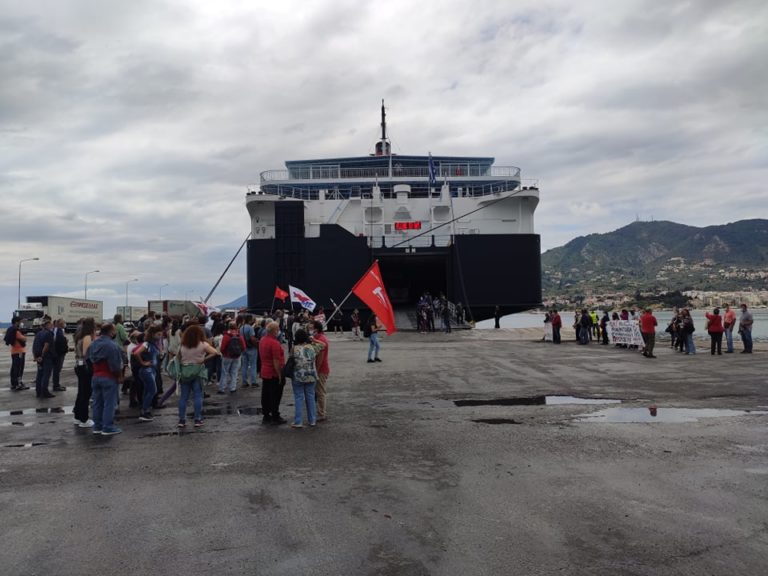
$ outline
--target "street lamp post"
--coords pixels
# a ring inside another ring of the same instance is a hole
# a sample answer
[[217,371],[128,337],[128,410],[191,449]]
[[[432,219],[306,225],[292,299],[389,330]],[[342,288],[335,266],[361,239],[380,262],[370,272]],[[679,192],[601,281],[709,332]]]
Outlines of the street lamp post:
[[128,301],[128,288],[130,283],[140,281],[136,278],[133,279],[126,282],[125,299],[125,304],[124,315],[127,315]]
[[21,308],[20,298],[21,288],[21,267],[22,263],[30,261],[37,261],[40,259],[37,257],[30,258],[19,260],[18,283],[17,305],[17,309]]
[[170,285],[167,283],[162,285],[161,284],[159,291],[159,300],[163,301],[162,300],[162,290],[165,286],[166,287]]
[[88,279],[88,275],[94,273],[98,273],[101,271],[99,270],[93,270],[86,273],[85,272],[84,293],[84,299],[87,299]]

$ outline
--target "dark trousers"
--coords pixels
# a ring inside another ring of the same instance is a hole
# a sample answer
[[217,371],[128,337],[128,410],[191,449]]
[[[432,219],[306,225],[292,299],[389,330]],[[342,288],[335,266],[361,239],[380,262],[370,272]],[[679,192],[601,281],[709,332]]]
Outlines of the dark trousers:
[[37,397],[41,397],[50,393],[49,386],[54,364],[54,360],[51,356],[42,359],[37,365],[36,382],[36,393]]
[[129,388],[130,398],[130,407],[137,407],[141,405],[143,398],[143,383],[141,379],[140,374],[131,369],[131,379]]
[[92,372],[88,365],[84,364],[75,366],[75,373],[77,377],[78,386],[76,399],[73,412],[76,419],[82,422],[86,422],[89,417],[89,407],[91,395],[91,384]]
[[53,389],[56,390],[60,387],[60,375],[63,368],[64,361],[65,359],[65,355],[53,357],[53,368],[52,373]]
[[25,353],[11,354],[11,370],[10,372],[11,388],[14,389],[21,386],[25,362]]
[[655,333],[642,333],[643,338],[645,346],[645,350],[644,355],[649,357],[653,356],[653,353],[655,345]]
[[262,411],[264,418],[271,420],[275,420],[280,417],[279,408],[285,382],[279,378],[274,378],[270,379],[262,379],[261,401],[262,405]]
[[711,355],[718,354],[722,354],[722,346],[723,332],[710,332],[711,342]]
[[559,326],[553,326],[553,343],[557,344],[561,343],[560,328]]

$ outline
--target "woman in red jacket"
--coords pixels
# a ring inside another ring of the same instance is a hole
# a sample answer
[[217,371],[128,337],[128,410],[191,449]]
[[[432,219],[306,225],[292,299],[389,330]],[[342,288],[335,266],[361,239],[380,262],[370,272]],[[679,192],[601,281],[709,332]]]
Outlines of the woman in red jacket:
[[722,354],[722,343],[724,328],[722,319],[719,308],[714,308],[713,313],[712,314],[706,313],[706,317],[708,321],[708,325],[707,329],[711,339],[711,355]]

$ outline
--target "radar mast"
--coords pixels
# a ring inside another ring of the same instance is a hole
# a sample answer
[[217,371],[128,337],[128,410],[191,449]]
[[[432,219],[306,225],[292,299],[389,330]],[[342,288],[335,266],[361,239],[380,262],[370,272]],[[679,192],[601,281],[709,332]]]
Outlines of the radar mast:
[[381,126],[382,132],[380,141],[376,145],[376,156],[391,156],[391,146],[386,134],[386,113],[383,99],[382,98],[381,113]]

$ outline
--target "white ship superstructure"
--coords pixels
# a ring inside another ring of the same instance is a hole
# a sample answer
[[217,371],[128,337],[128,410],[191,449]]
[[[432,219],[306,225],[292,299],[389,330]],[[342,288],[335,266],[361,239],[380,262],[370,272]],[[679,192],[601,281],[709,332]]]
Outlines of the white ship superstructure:
[[[493,158],[431,155],[393,155],[386,134],[386,116],[382,105],[382,135],[373,155],[313,160],[286,161],[285,169],[261,172],[259,185],[248,188],[245,202],[251,218],[251,238],[248,249],[264,249],[271,240],[275,245],[275,277],[306,274],[305,255],[296,242],[300,235],[306,246],[316,246],[332,236],[335,243],[344,243],[351,238],[370,251],[368,258],[387,258],[395,269],[398,254],[409,254],[411,264],[400,262],[406,269],[412,269],[419,256],[445,258],[443,277],[433,288],[456,292],[455,282],[447,277],[458,273],[449,261],[458,257],[452,249],[464,237],[467,252],[478,246],[477,239],[498,240],[500,249],[509,249],[511,237],[538,239],[534,231],[534,213],[539,201],[539,191],[535,183],[523,184],[519,167],[495,166]],[[428,287],[422,278],[413,287],[399,286],[404,298],[413,298],[414,292]],[[540,301],[540,278],[537,282],[538,297],[519,306],[531,307]],[[531,259],[531,249],[526,243],[526,261]],[[468,252],[457,265],[474,256]],[[488,249],[493,250],[494,242],[489,242]]]

